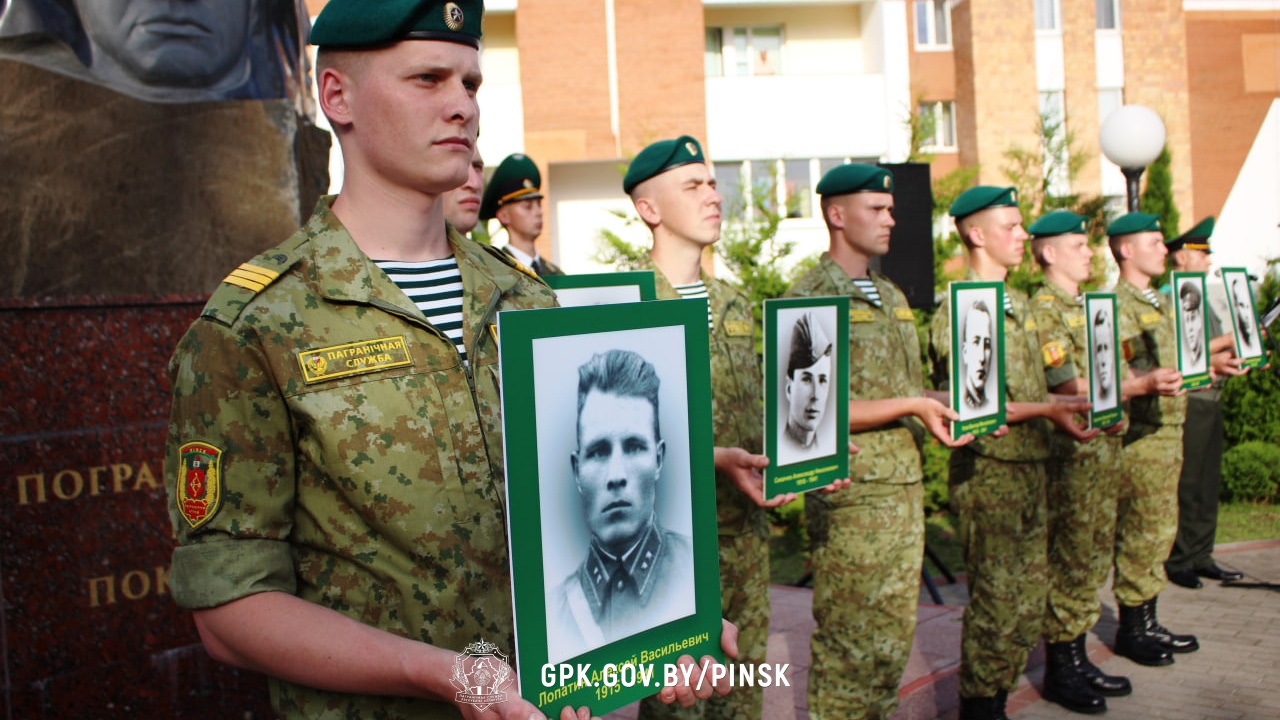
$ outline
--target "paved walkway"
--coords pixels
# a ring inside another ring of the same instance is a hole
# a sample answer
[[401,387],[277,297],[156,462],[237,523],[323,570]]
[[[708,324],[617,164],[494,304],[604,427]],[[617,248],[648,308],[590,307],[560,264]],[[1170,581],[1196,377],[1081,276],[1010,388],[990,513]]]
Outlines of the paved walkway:
[[[1214,554],[1220,565],[1246,572],[1245,581],[1230,587],[1211,582],[1198,591],[1171,586],[1160,596],[1159,620],[1175,632],[1196,634],[1202,647],[1198,652],[1177,656],[1174,666],[1146,668],[1114,655],[1110,649],[1117,622],[1115,604],[1109,590],[1103,590],[1103,618],[1088,637],[1087,648],[1092,660],[1108,673],[1128,675],[1135,686],[1132,696],[1108,699],[1108,717],[1141,720],[1156,718],[1175,720],[1280,720],[1280,539],[1220,546]],[[961,617],[966,595],[961,576],[959,584],[938,586],[944,605],[935,604],[923,590],[915,645],[901,687],[901,706],[892,720],[956,720],[958,709],[957,679]],[[768,651],[770,663],[791,663],[790,686],[765,690],[765,720],[800,720],[808,717],[806,697],[810,634],[813,628],[810,590],[776,585],[770,590],[773,609]],[[1010,696],[1009,713],[1013,720],[1051,720],[1084,718],[1040,698],[1039,689],[1043,672],[1043,650],[1034,652],[1018,690]],[[634,705],[609,715],[609,720],[628,720],[635,717]]]

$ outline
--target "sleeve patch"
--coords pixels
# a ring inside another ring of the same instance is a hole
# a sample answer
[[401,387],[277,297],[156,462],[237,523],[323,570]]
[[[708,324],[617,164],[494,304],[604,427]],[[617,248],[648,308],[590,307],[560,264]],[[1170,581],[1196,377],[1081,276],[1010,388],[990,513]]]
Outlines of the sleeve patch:
[[1053,341],[1043,346],[1042,350],[1045,366],[1054,368],[1061,367],[1065,362],[1066,358],[1064,350],[1061,344],[1057,341]]
[[193,529],[207,523],[218,511],[222,497],[220,476],[223,451],[212,444],[201,442],[187,442],[179,448],[180,466],[176,484],[178,497],[177,506],[180,513]]
[[1134,341],[1131,339],[1127,339],[1121,342],[1123,356],[1126,362],[1132,361],[1135,355]]

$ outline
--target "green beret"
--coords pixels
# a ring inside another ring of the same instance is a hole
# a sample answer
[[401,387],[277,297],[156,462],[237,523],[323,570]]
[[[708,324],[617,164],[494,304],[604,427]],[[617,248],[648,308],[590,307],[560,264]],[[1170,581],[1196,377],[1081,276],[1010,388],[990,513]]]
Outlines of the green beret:
[[859,163],[846,163],[833,168],[823,175],[816,187],[817,194],[824,196],[835,196],[860,192],[870,192],[893,193],[893,176],[891,172],[881,167]]
[[1182,249],[1201,250],[1207,253],[1211,253],[1210,240],[1215,224],[1214,216],[1209,216],[1181,236],[1164,241],[1169,253]]
[[629,195],[637,185],[668,170],[688,164],[705,163],[701,146],[695,138],[685,135],[677,138],[658,141],[641,150],[631,162],[623,180],[623,190]]
[[949,210],[949,214],[958,220],[987,208],[1008,206],[1013,207],[1018,207],[1018,193],[1016,187],[976,186],[965,191],[954,201]]
[[1027,230],[1030,235],[1036,238],[1049,237],[1066,234],[1087,234],[1087,219],[1082,216],[1063,210],[1057,210],[1044,215],[1029,226]]
[[1158,216],[1148,213],[1134,212],[1123,215],[1115,220],[1107,227],[1106,232],[1107,236],[1115,236],[1139,232],[1161,230]]
[[512,154],[504,159],[498,166],[487,183],[482,198],[479,214],[480,220],[488,220],[493,218],[500,207],[510,202],[528,199],[538,199],[544,197],[540,192],[541,180],[540,173],[534,161],[522,154]]
[[364,0],[329,0],[324,6],[311,29],[308,43],[322,47],[347,48],[367,47],[403,40],[433,40],[459,43],[478,48],[482,32],[483,0],[381,0],[375,3]]

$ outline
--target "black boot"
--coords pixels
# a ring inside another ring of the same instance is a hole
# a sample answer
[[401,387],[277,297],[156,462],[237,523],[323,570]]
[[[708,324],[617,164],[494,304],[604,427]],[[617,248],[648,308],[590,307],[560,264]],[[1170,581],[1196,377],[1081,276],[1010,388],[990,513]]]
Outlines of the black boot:
[[1173,653],[1190,653],[1199,649],[1198,641],[1194,635],[1182,635],[1173,633],[1159,624],[1156,615],[1156,600],[1154,597],[1142,606],[1144,624],[1147,636],[1158,642]]
[[962,698],[960,700],[960,709],[959,720],[1009,720],[1004,713],[999,697]]
[[1144,606],[1130,607],[1118,604],[1119,625],[1116,635],[1115,650],[1117,654],[1143,665],[1150,666],[1165,666],[1173,664],[1174,660],[1166,647],[1146,633]]
[[1109,697],[1117,697],[1129,695],[1132,691],[1131,684],[1127,677],[1108,675],[1090,661],[1085,648],[1086,634],[1082,634],[1071,642],[1071,650],[1073,654],[1073,661],[1077,663],[1079,671],[1096,693]]
[[1073,651],[1073,642],[1065,643],[1046,643],[1046,660],[1043,697],[1074,712],[1086,714],[1095,714],[1104,712],[1106,708],[1105,698],[1095,692],[1081,670],[1078,656]]

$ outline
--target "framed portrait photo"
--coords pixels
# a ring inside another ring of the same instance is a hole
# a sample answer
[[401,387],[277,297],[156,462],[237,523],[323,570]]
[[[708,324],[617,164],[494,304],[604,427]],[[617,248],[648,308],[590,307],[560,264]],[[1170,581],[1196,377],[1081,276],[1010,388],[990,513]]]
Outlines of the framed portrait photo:
[[1260,331],[1257,309],[1255,305],[1247,268],[1222,268],[1222,275],[1226,292],[1235,344],[1236,355],[1242,362],[1242,367],[1250,368],[1259,367],[1265,364],[1267,355]]
[[1183,376],[1183,388],[1192,389],[1211,384],[1209,353],[1209,333],[1206,319],[1207,301],[1205,274],[1198,272],[1176,272],[1171,274],[1171,291],[1175,312],[1175,330],[1178,351],[1177,356],[1178,370]]
[[1088,350],[1088,377],[1090,405],[1089,428],[1107,428],[1123,420],[1120,387],[1120,355],[1116,294],[1106,292],[1089,292],[1084,295],[1087,346]]
[[[683,654],[720,656],[720,594],[706,301],[637,303],[504,312],[498,316],[509,540],[518,678],[521,695],[551,717],[563,705],[589,706],[598,716],[658,691],[665,668]],[[575,677],[543,675],[544,666],[585,663],[596,669],[630,667],[630,686],[600,676],[581,686]]]
[[561,307],[572,307],[647,301],[656,299],[656,289],[653,270],[561,275],[548,276],[541,278],[555,293]]
[[952,405],[960,419],[952,423],[953,439],[969,433],[979,436],[994,432],[1005,422],[1004,309],[1005,288],[1003,282],[957,281],[949,284],[951,350],[949,360],[949,379]]
[[849,304],[847,296],[764,300],[764,401],[765,454],[772,459],[764,474],[766,499],[789,493],[798,493],[820,488],[848,476],[848,320]]

